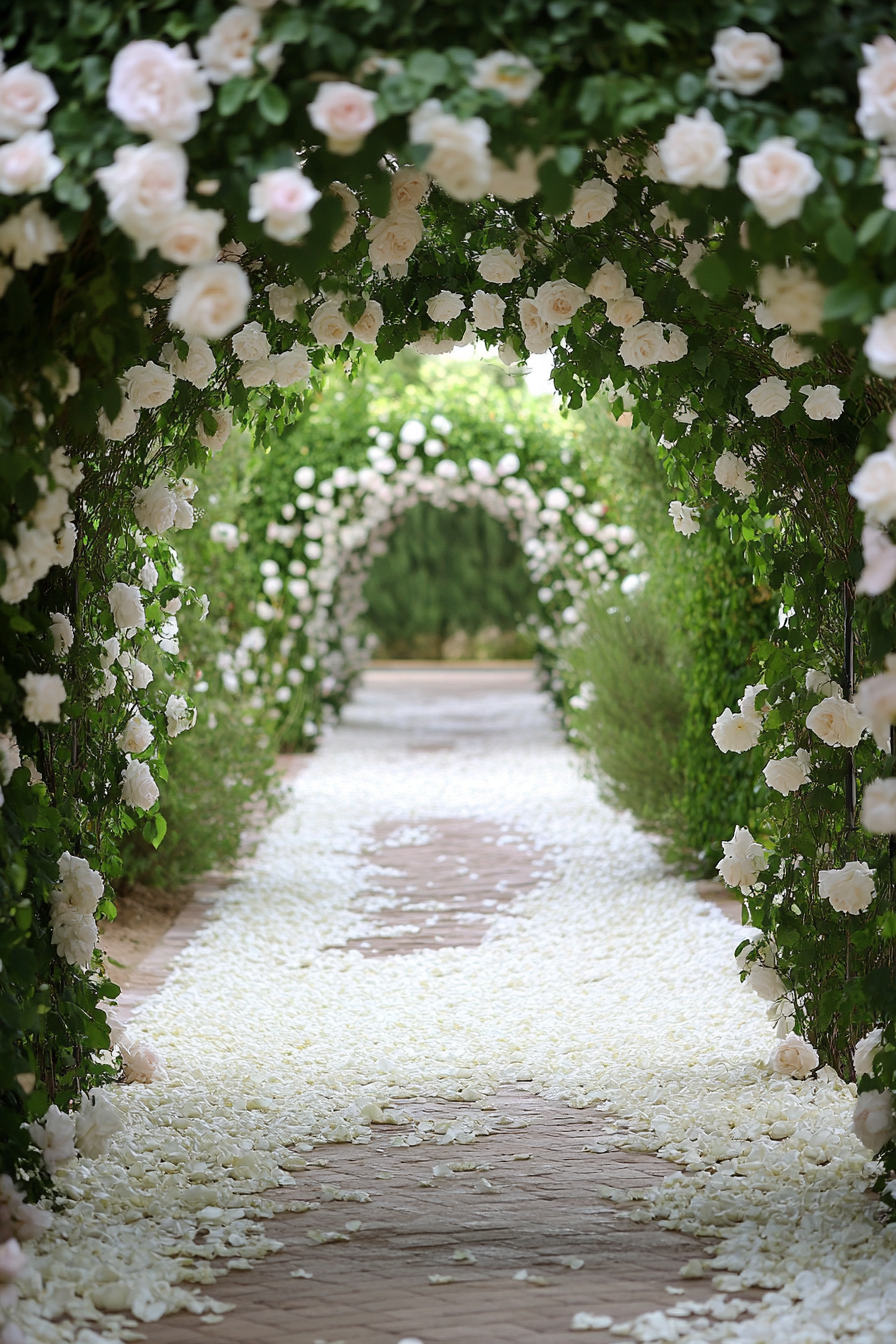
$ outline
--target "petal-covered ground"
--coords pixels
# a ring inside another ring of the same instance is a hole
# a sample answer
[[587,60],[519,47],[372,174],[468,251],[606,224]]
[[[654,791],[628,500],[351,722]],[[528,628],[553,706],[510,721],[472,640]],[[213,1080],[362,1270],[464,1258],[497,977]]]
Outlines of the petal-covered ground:
[[[425,1119],[410,1131],[438,1157],[476,1155],[476,1131],[489,1128],[489,1100],[502,1084],[522,1079],[545,1100],[616,1116],[601,1142],[671,1159],[680,1166],[636,1206],[635,1217],[701,1236],[719,1236],[713,1308],[688,1298],[612,1327],[637,1339],[736,1339],[771,1344],[848,1339],[873,1344],[896,1340],[896,1232],[882,1226],[869,1187],[869,1155],[848,1131],[855,1092],[825,1070],[816,1082],[778,1078],[765,1065],[773,1040],[764,1005],[741,987],[732,956],[740,930],[663,869],[649,840],[604,804],[551,720],[544,701],[514,673],[482,672],[478,685],[446,672],[427,688],[410,674],[372,673],[335,733],[293,784],[294,804],[268,831],[254,863],[220,901],[213,919],[185,950],[165,987],[136,1012],[136,1024],[167,1056],[169,1082],[109,1090],[128,1125],[108,1157],[62,1170],[57,1183],[68,1204],[48,1235],[30,1248],[35,1269],[15,1319],[34,1340],[136,1338],[131,1325],[182,1308],[214,1317],[214,1267],[243,1268],[276,1246],[277,1225],[268,1215],[291,1205],[261,1192],[289,1184],[320,1143],[370,1141],[371,1123],[412,1097],[465,1102],[464,1115],[438,1147]],[[398,889],[389,886],[388,848],[369,849],[394,824],[401,845],[426,844],[436,818],[476,822],[478,837],[525,847],[536,876],[524,893],[486,909],[482,943],[423,947],[394,956],[379,950],[370,909],[401,909]],[[371,863],[380,867],[379,900],[370,906]],[[737,1292],[758,1287],[772,1291],[739,1302]]]

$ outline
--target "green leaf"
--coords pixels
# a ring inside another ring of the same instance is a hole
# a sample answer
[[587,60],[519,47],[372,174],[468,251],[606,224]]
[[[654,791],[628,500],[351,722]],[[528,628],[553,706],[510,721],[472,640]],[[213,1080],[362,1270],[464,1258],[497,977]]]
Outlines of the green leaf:
[[167,831],[167,823],[161,813],[157,813],[148,819],[143,828],[143,836],[154,848],[158,849]]
[[261,90],[258,100],[258,106],[262,116],[270,125],[282,125],[289,113],[290,105],[286,96],[278,86],[271,84],[266,84]]
[[218,111],[222,117],[228,117],[232,115],[242,107],[249,93],[251,86],[251,81],[241,77],[235,77],[222,85],[218,97]]
[[665,47],[668,43],[664,31],[664,25],[657,19],[649,19],[644,21],[630,20],[625,23],[623,30],[624,37],[631,45],[638,46],[653,44]]
[[854,259],[856,252],[856,238],[853,232],[843,220],[839,220],[826,231],[825,241],[832,255],[848,266]]
[[548,159],[539,166],[538,175],[544,195],[545,208],[550,213],[558,215],[569,209],[572,199],[572,181],[562,173],[555,159]]
[[290,13],[282,15],[278,20],[275,26],[273,35],[275,40],[285,44],[295,43],[305,41],[309,32],[309,19],[307,14],[300,10],[295,10]]
[[863,315],[870,315],[875,307],[873,296],[856,280],[846,280],[833,288],[827,296],[824,306],[824,318],[832,320],[851,316],[856,321],[863,320]]
[[694,271],[694,277],[701,288],[717,298],[724,297],[728,290],[731,280],[731,275],[728,268],[717,253],[709,253],[697,265]]
[[859,247],[864,247],[878,235],[891,217],[891,212],[884,207],[867,216],[857,231],[856,238]]
[[449,65],[445,57],[436,52],[428,50],[421,50],[414,53],[407,64],[407,72],[410,76],[431,88],[446,81],[449,73]]
[[115,354],[115,343],[111,333],[95,325],[91,330],[90,337],[94,347],[104,363],[109,364],[113,362]]
[[562,174],[567,177],[572,177],[582,159],[582,149],[578,146],[566,145],[558,147],[555,153],[555,159]]

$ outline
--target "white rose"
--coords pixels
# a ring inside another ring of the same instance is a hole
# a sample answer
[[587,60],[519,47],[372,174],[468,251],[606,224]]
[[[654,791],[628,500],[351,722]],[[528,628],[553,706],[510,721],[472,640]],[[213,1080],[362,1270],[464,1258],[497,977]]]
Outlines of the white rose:
[[98,418],[98,428],[103,437],[111,441],[123,441],[130,437],[136,430],[139,417],[139,409],[132,404],[127,397],[124,397],[119,412],[113,421],[109,421],[104,411],[100,411]]
[[570,222],[574,228],[581,228],[603,220],[616,203],[617,195],[616,188],[609,183],[600,179],[594,178],[582,184],[574,191]]
[[272,285],[267,287],[269,306],[273,315],[277,320],[292,323],[295,319],[298,302],[303,302],[310,298],[310,293],[302,281],[286,286]]
[[791,335],[783,335],[776,338],[771,342],[770,351],[773,359],[784,369],[796,368],[815,359],[815,352],[811,349],[800,344]]
[[739,887],[743,893],[747,894],[757,881],[759,874],[769,866],[764,848],[754,840],[748,828],[737,826],[731,840],[722,842],[723,858],[717,865],[717,870],[725,883],[731,887]]
[[699,291],[700,287],[694,275],[697,266],[706,254],[706,246],[698,241],[685,242],[685,256],[678,268],[679,273],[687,282],[691,288]]
[[[65,448],[58,448],[53,451],[50,460],[50,470],[56,485],[70,491],[75,490],[82,481],[84,474],[83,469],[79,463],[72,463]],[[80,385],[80,372],[76,365],[69,365],[69,385],[71,390],[67,395],[75,395]],[[66,397],[60,395],[60,400],[64,401]]]
[[882,452],[874,453],[867,457],[849,486],[849,490],[870,521],[886,525],[896,517],[896,445],[891,444]]
[[710,87],[731,90],[742,95],[750,95],[760,91],[770,83],[779,79],[783,72],[780,47],[765,33],[747,32],[738,27],[730,27],[718,31],[712,47],[714,63],[707,76]]
[[757,744],[759,738],[760,726],[742,713],[733,713],[730,708],[725,708],[715,721],[712,730],[712,736],[720,750],[725,753],[729,752],[740,753],[749,750]]
[[132,686],[139,690],[146,689],[154,678],[153,671],[149,666],[133,656],[129,654],[126,666],[126,671]]
[[857,595],[877,596],[889,589],[896,580],[896,548],[890,540],[888,534],[880,527],[866,524],[863,528],[862,539],[864,567],[856,586]]
[[887,671],[865,679],[857,685],[854,700],[855,706],[869,727],[880,750],[889,751],[890,726],[896,719],[896,671],[893,666],[893,655],[887,657]]
[[197,436],[204,447],[214,454],[221,451],[232,433],[233,423],[233,413],[229,408],[213,409],[211,413],[215,420],[216,428],[214,432],[209,434],[201,418],[197,421],[196,428]]
[[282,242],[291,243],[305,235],[311,227],[310,210],[320,198],[320,193],[298,168],[286,167],[265,172],[250,186],[250,207],[248,218],[253,222],[264,222],[264,233]]
[[[5,1307],[14,1305],[18,1298],[18,1291],[14,1284],[15,1280],[28,1268],[28,1260],[15,1236],[9,1235],[0,1245],[0,1303]],[[25,1338],[17,1328],[9,1331],[5,1326],[4,1331],[10,1344],[23,1344]],[[11,1220],[4,1209],[4,1232],[8,1233]],[[20,1083],[27,1075],[21,1074],[16,1077]],[[35,1074],[29,1075],[34,1080]]]
[[588,302],[588,296],[583,288],[563,279],[544,282],[533,297],[541,319],[556,328],[569,322],[581,306]]
[[861,825],[869,832],[875,834],[896,834],[896,777],[875,780],[867,784],[863,792],[861,815]]
[[137,575],[141,587],[147,591],[153,591],[158,583],[159,575],[156,565],[151,558],[147,558]]
[[352,332],[357,340],[365,344],[375,344],[378,333],[385,317],[381,306],[376,300],[369,300],[362,315],[352,327]]
[[134,512],[136,520],[140,527],[154,534],[158,535],[168,530],[173,526],[177,502],[177,497],[171,489],[167,478],[163,475],[158,475],[147,487],[139,488],[134,491]]
[[44,213],[38,200],[31,202],[15,215],[8,217],[0,227],[0,254],[12,254],[13,264],[16,269],[27,270],[33,265],[46,265],[51,254],[66,250],[66,244],[58,224]]
[[822,179],[810,156],[796,149],[796,141],[791,137],[772,137],[764,142],[757,151],[741,158],[738,168],[737,181],[742,191],[752,201],[761,217],[772,227],[800,217],[805,197],[816,190]]
[[243,6],[237,6],[228,10],[216,20],[209,30],[208,34],[197,42],[197,50],[206,76],[212,83],[223,84],[234,76],[249,77],[253,72],[253,50],[259,38],[261,25],[258,14]]
[[366,235],[370,243],[369,254],[371,264],[375,270],[383,270],[386,265],[395,265],[406,262],[423,236],[424,229],[423,220],[416,210],[409,209],[391,213],[383,219],[375,219]]
[[750,476],[748,463],[728,449],[720,455],[715,464],[714,471],[714,476],[717,482],[725,489],[737,494],[743,498],[747,498],[753,494],[756,486]]
[[333,182],[328,189],[329,193],[338,197],[343,201],[344,213],[342,222],[331,242],[330,247],[333,252],[341,251],[351,239],[357,226],[357,211],[359,207],[358,197],[344,184],[337,182]]
[[75,1159],[77,1155],[74,1145],[75,1123],[69,1116],[62,1113],[54,1103],[42,1119],[28,1124],[28,1131],[33,1143],[41,1150],[45,1166],[51,1175],[61,1166]]
[[334,347],[344,341],[350,330],[349,324],[341,312],[339,302],[334,299],[326,301],[317,308],[312,316],[309,324],[312,334],[319,344],[328,347]]
[[427,313],[434,322],[447,323],[458,317],[464,310],[464,302],[458,294],[443,289],[441,292],[433,296],[426,301]]
[[521,106],[541,83],[542,75],[527,57],[506,51],[497,51],[486,57],[475,60],[472,74],[469,78],[470,85],[476,89],[497,92],[514,106]]
[[289,387],[300,381],[307,380],[310,375],[312,366],[305,346],[296,342],[290,349],[272,358],[272,363],[274,367],[274,381],[281,387]]
[[34,193],[46,191],[63,166],[61,159],[54,153],[53,137],[49,131],[27,131],[15,141],[0,148],[0,193],[11,196],[27,192]]
[[211,106],[212,96],[204,75],[184,43],[173,49],[156,40],[137,40],[126,45],[114,58],[107,94],[107,106],[130,130],[166,141],[185,142],[197,133],[200,113]]
[[398,211],[418,208],[423,201],[431,185],[429,175],[422,170],[412,167],[402,167],[393,174],[391,181],[391,211]]
[[816,669],[808,669],[805,675],[804,681],[806,690],[811,693],[823,696],[842,696],[842,689],[839,684],[832,680],[827,672]]
[[64,905],[53,911],[51,918],[51,941],[56,948],[59,956],[69,963],[83,968],[88,966],[97,943],[97,927],[93,916],[82,912],[68,905]]
[[184,206],[188,168],[188,159],[180,146],[154,141],[139,146],[125,145],[116,149],[113,164],[96,170],[95,176],[107,197],[108,215],[118,227],[136,242],[141,256],[155,245],[162,231]]
[[29,62],[23,62],[0,74],[0,140],[13,140],[28,131],[41,129],[45,125],[47,113],[58,103],[58,96],[51,81],[45,74],[35,71]]
[[774,1073],[799,1078],[807,1078],[819,1065],[819,1057],[815,1049],[801,1037],[791,1032],[787,1036],[775,1043],[767,1063]]
[[174,523],[173,525],[175,530],[189,530],[193,526],[195,519],[194,510],[188,501],[182,498],[178,498],[175,509]]
[[625,330],[620,347],[620,357],[626,365],[639,369],[648,367],[664,361],[665,345],[662,326],[657,322],[643,321]]
[[244,321],[251,296],[251,289],[247,278],[237,263],[213,263],[204,266],[186,269],[180,277],[176,294],[170,305],[168,316],[170,324],[181,329],[186,333],[200,335],[212,340],[223,337]]
[[809,713],[806,720],[806,726],[829,745],[851,748],[857,745],[868,723],[854,704],[836,695],[827,697],[818,703]]
[[839,395],[839,387],[830,384],[814,387],[807,385],[799,389],[806,398],[804,409],[809,418],[816,421],[827,419],[836,420],[841,416],[844,408],[844,403]]
[[856,1078],[864,1076],[872,1073],[874,1060],[880,1051],[882,1036],[882,1029],[878,1026],[857,1042],[853,1054],[853,1061]]
[[50,896],[54,905],[66,904],[82,913],[93,914],[104,893],[104,883],[101,874],[92,869],[87,861],[66,851],[58,859],[59,883]]
[[167,343],[163,348],[161,354],[162,361],[166,363],[175,377],[189,382],[199,389],[205,389],[216,367],[215,357],[209,345],[202,337],[192,336],[187,339],[188,352],[186,359],[181,360],[173,343]]
[[678,501],[672,501],[669,506],[668,513],[673,522],[674,530],[685,536],[693,535],[700,530],[699,516],[697,510]]
[[129,1084],[138,1083],[145,1084],[167,1081],[168,1076],[163,1057],[156,1047],[144,1040],[135,1040],[126,1030],[118,1043],[118,1047],[124,1067],[125,1082]]
[[787,992],[787,987],[777,971],[771,966],[753,964],[750,968],[744,984],[766,1002],[776,1002],[785,996]]
[[795,755],[769,761],[763,771],[768,786],[783,795],[787,795],[796,791],[809,780],[808,752],[800,751]]
[[519,308],[519,316],[527,349],[532,354],[544,353],[550,349],[552,344],[552,336],[555,328],[541,317],[538,306],[533,299],[525,298],[520,301]]
[[138,710],[129,719],[123,730],[116,738],[116,743],[122,752],[128,755],[135,756],[139,755],[149,747],[153,740],[154,733],[151,725]]
[[463,121],[444,111],[439,100],[429,99],[409,117],[409,140],[411,144],[431,146],[424,167],[432,178],[454,199],[465,201],[477,199],[488,191],[491,177],[491,163],[488,149],[490,130],[488,123],[476,116]]
[[586,288],[585,292],[593,297],[609,302],[622,299],[627,291],[627,280],[626,273],[618,262],[611,262],[605,259],[601,266],[592,276]]
[[533,197],[540,191],[540,182],[537,171],[539,163],[551,154],[549,150],[544,150],[536,159],[531,150],[525,149],[515,155],[513,166],[509,167],[499,159],[489,155],[489,175],[488,190],[489,194],[512,203]]
[[896,1136],[896,1117],[894,1117],[892,1093],[888,1091],[870,1090],[860,1094],[857,1100],[852,1123],[852,1131],[866,1148],[876,1154],[890,1141]]
[[116,625],[119,629],[145,628],[146,620],[139,587],[118,582],[113,584],[106,597]]
[[872,44],[863,44],[862,51],[866,64],[858,73],[858,83],[860,94],[860,106],[855,117],[866,139],[883,140],[891,144],[896,138],[896,43],[891,36],[879,35]]
[[266,386],[274,381],[275,367],[272,361],[266,358],[246,361],[242,364],[237,376],[245,388]]
[[62,528],[55,540],[56,553],[54,562],[63,567],[68,567],[72,562],[78,533],[69,517],[64,523]]
[[342,81],[327,81],[320,84],[315,97],[305,110],[313,127],[327,137],[327,148],[332,153],[348,155],[355,153],[361,146],[367,134],[377,123],[375,108],[377,94],[351,83]]
[[471,310],[473,325],[478,330],[487,330],[501,327],[504,323],[505,301],[498,296],[478,289],[472,297]]
[[896,308],[876,317],[872,321],[863,349],[872,371],[882,377],[889,378],[896,378]]
[[124,376],[127,398],[131,405],[138,409],[157,407],[166,403],[173,394],[175,386],[175,376],[150,360],[146,365],[136,365],[126,370]]
[[678,113],[673,124],[668,127],[657,148],[667,180],[671,183],[685,187],[704,186],[714,188],[724,187],[728,178],[728,160],[731,153],[724,131],[706,108],[700,108],[693,118]]
[[22,712],[25,718],[32,723],[60,723],[60,708],[67,695],[62,679],[58,675],[29,672],[19,682],[25,693]]
[[791,398],[789,389],[782,379],[774,376],[762,379],[758,385],[746,394],[746,400],[757,417],[768,417],[778,413],[789,405]]
[[235,355],[243,362],[267,359],[270,354],[270,346],[268,338],[260,323],[255,320],[246,324],[231,337],[231,346]]
[[664,351],[662,357],[665,362],[676,362],[685,356],[688,351],[688,342],[687,337],[681,328],[674,324],[670,324],[665,328]]
[[190,729],[196,722],[196,710],[190,707],[183,696],[170,694],[166,703],[165,711],[168,735],[173,738]]
[[203,264],[214,260],[219,249],[219,235],[226,219],[222,212],[214,210],[203,210],[188,204],[171,217],[159,230],[156,245],[160,256],[182,266]]
[[148,765],[144,762],[131,760],[121,774],[121,799],[127,805],[142,810],[149,810],[159,798],[159,789],[153,778]]
[[102,1091],[95,1089],[87,1095],[81,1094],[80,1108],[75,1115],[75,1139],[78,1150],[85,1158],[96,1159],[105,1155],[108,1151],[110,1139],[125,1129],[125,1122],[121,1112],[110,1102]]
[[74,640],[74,629],[68,616],[63,613],[56,612],[51,615],[50,633],[52,638],[54,654],[59,657],[68,652],[72,647]]
[[643,319],[645,310],[643,300],[635,296],[632,290],[627,289],[620,298],[608,301],[606,305],[606,311],[607,319],[611,324],[621,328],[628,328],[634,326]]
[[821,334],[822,329],[823,309],[827,291],[816,279],[814,271],[791,266],[783,270],[771,265],[762,267],[759,278],[760,297],[763,301],[755,313],[756,322],[765,329],[786,324],[793,332]]
[[522,265],[520,259],[504,248],[494,247],[487,250],[483,255],[479,257],[477,269],[482,279],[489,283],[500,284],[507,284],[519,276]]

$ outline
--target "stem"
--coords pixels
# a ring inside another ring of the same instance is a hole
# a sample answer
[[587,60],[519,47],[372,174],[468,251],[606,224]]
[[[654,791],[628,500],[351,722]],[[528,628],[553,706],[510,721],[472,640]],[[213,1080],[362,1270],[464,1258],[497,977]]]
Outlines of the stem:
[[[854,588],[850,580],[844,580],[842,587],[843,593],[844,621],[844,647],[843,692],[845,700],[852,701],[854,682],[854,633],[853,628]],[[846,834],[856,830],[856,776],[854,750],[848,750],[845,777]]]

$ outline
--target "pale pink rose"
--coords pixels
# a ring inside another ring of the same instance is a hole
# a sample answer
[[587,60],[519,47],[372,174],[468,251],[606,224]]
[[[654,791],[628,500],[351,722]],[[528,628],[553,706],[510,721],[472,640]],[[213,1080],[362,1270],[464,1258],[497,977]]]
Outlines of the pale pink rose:
[[668,127],[658,147],[658,151],[668,182],[685,187],[704,186],[714,188],[724,187],[728,178],[728,162],[731,152],[724,131],[706,108],[700,108],[692,118],[678,113],[673,124]]
[[185,153],[179,146],[152,141],[141,146],[127,145],[116,149],[113,164],[96,171],[95,175],[107,197],[109,216],[126,234],[137,242],[142,256],[155,245],[162,231],[183,207],[185,199],[188,163]]
[[746,400],[757,417],[768,417],[774,415],[789,406],[791,398],[789,389],[785,383],[778,377],[763,378],[758,385],[746,394]]
[[296,342],[289,350],[273,357],[271,361],[274,367],[274,381],[281,387],[288,387],[309,378],[312,367],[306,347]]
[[768,1061],[770,1067],[774,1073],[797,1078],[806,1078],[819,1066],[819,1057],[816,1050],[805,1040],[791,1031],[786,1037],[776,1042]]
[[766,33],[746,32],[738,27],[729,27],[718,31],[712,47],[714,64],[708,73],[707,81],[713,88],[730,90],[748,96],[760,91],[770,83],[781,78],[783,71],[780,47]]
[[422,170],[414,167],[404,167],[398,169],[393,175],[391,182],[391,210],[396,211],[418,208],[426,196],[432,183],[428,174]]
[[758,150],[741,158],[738,168],[737,181],[742,191],[753,203],[765,222],[774,227],[800,217],[805,197],[816,190],[822,179],[810,156],[797,149],[793,137],[771,137],[763,143]]
[[165,141],[183,142],[192,138],[198,130],[200,112],[212,106],[212,95],[204,76],[185,43],[172,49],[159,40],[141,39],[128,44],[114,57],[107,95],[108,108],[131,130]]
[[244,321],[251,296],[251,290],[248,279],[238,264],[230,263],[214,263],[187,269],[180,277],[176,294],[170,305],[168,316],[170,324],[181,329],[186,333],[200,335],[208,339],[220,339]]
[[498,284],[506,284],[519,277],[522,263],[519,258],[504,248],[494,247],[487,250],[483,255],[479,257],[477,269],[482,279],[489,283]]
[[0,140],[13,140],[30,130],[39,130],[45,125],[47,114],[58,102],[58,96],[50,79],[44,74],[34,70],[29,62],[23,62],[0,74]]
[[15,269],[25,270],[34,265],[46,265],[52,253],[66,250],[65,240],[56,221],[45,214],[39,201],[30,202],[18,213],[7,218],[0,226],[0,254],[11,254]]
[[27,131],[12,143],[0,146],[0,194],[12,196],[24,193],[36,193],[46,191],[63,167],[62,161],[54,153],[53,137],[49,131]]
[[204,74],[212,83],[223,84],[234,76],[247,77],[253,73],[253,51],[260,35],[261,23],[257,13],[239,4],[228,10],[216,20],[209,30],[208,34],[197,42],[197,49]]
[[136,1039],[126,1030],[117,1044],[124,1068],[124,1077],[126,1084],[139,1083],[147,1085],[154,1082],[168,1081],[164,1058],[157,1048],[147,1041]]
[[603,220],[616,203],[617,191],[611,184],[595,177],[576,188],[573,197],[572,211],[570,221],[573,227],[581,228]]
[[339,182],[333,182],[328,189],[329,193],[338,197],[342,200],[344,208],[343,220],[332,240],[330,246],[332,251],[337,252],[342,250],[351,239],[357,226],[357,213],[359,206],[358,197],[346,186]]
[[800,388],[800,393],[806,397],[804,408],[808,417],[814,421],[839,419],[843,412],[844,403],[839,394],[839,388],[835,385],[828,384],[814,387],[808,385]]
[[458,295],[446,289],[426,300],[427,313],[434,322],[447,323],[458,317],[464,310],[464,304],[462,298]]
[[491,164],[489,151],[490,127],[483,119],[474,116],[462,121],[453,114],[444,111],[439,100],[429,99],[409,117],[409,140],[411,144],[431,146],[424,168],[446,193],[455,199],[465,201],[477,199],[488,191],[491,177]]
[[350,330],[349,324],[341,312],[339,302],[335,299],[326,301],[316,309],[309,323],[312,334],[320,345],[333,348],[344,341]]
[[512,105],[519,106],[526,102],[542,80],[542,76],[528,57],[504,50],[495,52],[474,62],[473,72],[469,79],[470,85],[477,90],[487,90],[499,93]]
[[493,155],[489,155],[489,177],[488,190],[489,194],[511,203],[534,197],[540,191],[540,183],[537,170],[539,164],[550,155],[551,151],[546,149],[537,157],[527,148],[514,155],[513,167],[509,167]]
[[172,216],[160,229],[157,240],[157,250],[162,257],[182,266],[195,265],[213,261],[219,249],[219,234],[224,225],[225,217],[221,211],[203,210],[188,204]]
[[627,280],[626,273],[618,262],[612,262],[604,260],[600,268],[593,274],[585,292],[593,297],[609,302],[622,299],[627,291]]
[[356,339],[365,344],[375,344],[384,319],[384,314],[381,306],[376,300],[369,300],[361,317],[352,325],[352,331]]
[[862,51],[866,64],[858,73],[858,84],[860,92],[860,105],[856,118],[865,138],[893,143],[896,138],[896,43],[891,36],[881,34],[870,44],[863,44]]
[[813,350],[800,344],[791,335],[783,335],[776,338],[771,342],[770,351],[772,357],[782,368],[787,369],[798,367],[813,360],[816,356]]
[[307,233],[311,226],[310,210],[320,198],[320,193],[298,168],[282,168],[262,173],[256,182],[251,185],[249,219],[253,222],[264,221],[264,232],[283,243],[293,242]]
[[375,109],[376,93],[345,81],[327,81],[320,84],[315,97],[305,110],[313,127],[327,137],[327,148],[334,153],[347,155],[355,153],[377,121]]
[[196,430],[199,441],[212,453],[216,453],[222,450],[231,434],[233,426],[233,416],[230,407],[212,410],[216,425],[215,431],[211,434],[207,431],[201,418],[197,421]]
[[581,306],[589,301],[585,290],[569,281],[562,279],[544,282],[533,297],[541,319],[556,328],[569,322]]
[[473,325],[478,330],[488,330],[500,327],[504,324],[505,301],[498,296],[482,290],[477,290],[472,297],[471,310]]
[[890,588],[896,580],[896,546],[891,542],[887,533],[880,526],[865,524],[862,533],[864,568],[856,586],[856,594],[861,595],[878,596]]
[[366,236],[370,243],[369,254],[371,265],[376,270],[383,270],[387,264],[392,266],[406,262],[423,236],[424,228],[422,218],[416,210],[408,209],[394,212],[382,219],[374,219]]
[[553,325],[547,322],[541,317],[538,306],[534,300],[527,298],[520,300],[519,309],[519,316],[527,349],[532,354],[544,353],[550,349],[552,344],[552,336],[555,329]]
[[664,360],[666,345],[661,324],[648,321],[643,321],[625,330],[620,347],[620,356],[625,364],[638,369],[649,367]]
[[121,774],[121,800],[127,805],[145,811],[152,807],[159,797],[159,789],[146,762],[131,760]]
[[621,328],[628,328],[641,321],[644,316],[645,309],[643,300],[634,295],[632,289],[626,289],[623,295],[607,302],[606,309],[607,319],[611,324]]

